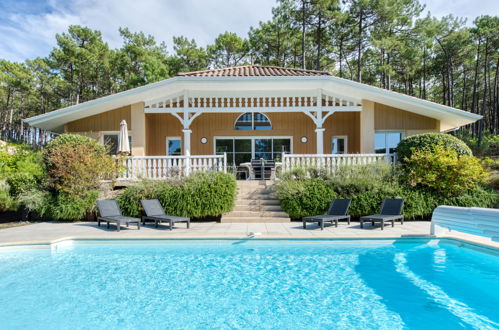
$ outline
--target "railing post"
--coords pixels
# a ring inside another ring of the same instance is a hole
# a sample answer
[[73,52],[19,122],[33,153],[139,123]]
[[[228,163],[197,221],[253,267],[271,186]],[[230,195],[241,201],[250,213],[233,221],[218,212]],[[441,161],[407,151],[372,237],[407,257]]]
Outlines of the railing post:
[[224,152],[223,157],[223,172],[226,173],[227,173],[227,154],[228,153]]
[[187,177],[190,173],[191,171],[191,158],[190,151],[188,150],[186,150],[185,159],[185,174]]

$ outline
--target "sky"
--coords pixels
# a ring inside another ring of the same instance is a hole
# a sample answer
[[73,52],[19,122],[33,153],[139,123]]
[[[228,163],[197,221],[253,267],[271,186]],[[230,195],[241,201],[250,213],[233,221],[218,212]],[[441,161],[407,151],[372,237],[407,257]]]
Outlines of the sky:
[[[0,0],[0,58],[15,61],[47,56],[55,45],[55,34],[65,32],[69,25],[83,25],[102,32],[103,38],[112,48],[121,47],[121,39],[118,32],[118,27],[127,27],[132,31],[142,31],[155,37],[158,42],[165,41],[171,52],[172,37],[181,35],[195,39],[199,45],[204,46],[213,42],[217,35],[226,31],[235,32],[241,36],[246,36],[251,26],[257,26],[260,21],[268,21],[271,17],[271,10],[276,0]],[[467,18],[469,24],[479,15],[499,15],[499,0],[420,0],[434,16],[440,17],[450,14]]]

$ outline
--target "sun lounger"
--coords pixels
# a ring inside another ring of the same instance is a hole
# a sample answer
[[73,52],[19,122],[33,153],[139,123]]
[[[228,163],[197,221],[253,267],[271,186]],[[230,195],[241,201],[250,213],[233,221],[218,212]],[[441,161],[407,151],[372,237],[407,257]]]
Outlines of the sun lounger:
[[364,216],[360,218],[360,227],[363,228],[363,222],[371,222],[374,227],[374,222],[381,222],[381,230],[385,229],[384,228],[384,223],[391,221],[393,228],[395,220],[400,220],[402,225],[404,220],[404,216],[402,215],[402,211],[404,203],[404,199],[384,199],[382,203],[381,209],[379,214]]
[[142,200],[141,203],[146,214],[146,215],[141,218],[144,225],[146,220],[151,220],[155,222],[156,229],[160,223],[165,222],[169,223],[170,230],[172,230],[175,223],[178,222],[186,222],[188,229],[190,226],[190,218],[186,217],[180,217],[176,216],[166,215],[163,208],[160,203],[156,198],[152,200]]
[[117,227],[117,231],[120,231],[121,224],[125,224],[127,228],[131,222],[137,225],[137,229],[140,230],[140,219],[131,217],[123,216],[116,200],[98,200],[97,205],[99,212],[99,216],[97,217],[98,225],[99,227],[101,222],[106,222],[109,229],[109,223],[115,223]]
[[351,199],[334,199],[331,203],[327,214],[323,215],[312,216],[303,218],[303,228],[306,229],[306,222],[317,222],[321,229],[324,230],[324,223],[327,222],[333,223],[334,221],[336,227],[338,227],[338,220],[347,220],[350,225],[350,215],[346,214],[351,203]]

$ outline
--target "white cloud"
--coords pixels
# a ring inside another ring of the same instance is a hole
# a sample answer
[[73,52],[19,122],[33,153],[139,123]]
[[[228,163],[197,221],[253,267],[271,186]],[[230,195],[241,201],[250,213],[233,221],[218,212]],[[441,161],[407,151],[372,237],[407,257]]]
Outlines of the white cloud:
[[118,47],[122,44],[118,31],[118,27],[127,27],[132,31],[142,31],[153,36],[159,41],[165,41],[169,46],[173,36],[183,35],[189,38],[194,38],[200,45],[205,46],[213,41],[218,34],[227,31],[235,32],[242,36],[246,36],[250,26],[256,26],[260,20],[267,20],[271,18],[271,9],[276,3],[272,0],[150,0],[109,0],[105,1],[91,0],[50,0],[47,4],[50,10],[41,14],[0,13],[0,15],[9,19],[0,23],[0,58],[20,61],[38,56],[46,56],[55,44],[55,34],[66,31],[68,26],[72,24],[80,24],[102,32],[104,40],[108,42],[111,47]]
[[[132,31],[142,31],[153,36],[159,41],[165,41],[170,47],[172,37],[182,35],[196,40],[200,45],[205,46],[213,41],[218,34],[227,31],[235,32],[242,36],[246,36],[250,26],[256,26],[259,21],[265,21],[271,18],[271,8],[276,5],[276,0],[45,0],[45,3],[36,2],[32,10],[26,12],[29,0],[21,5],[19,0],[13,0],[13,6],[0,6],[0,48],[0,58],[21,61],[39,56],[47,56],[55,43],[55,34],[66,31],[70,24],[79,24],[101,31],[104,39],[112,47],[118,47],[122,44],[118,31],[118,27],[127,27]],[[468,25],[477,16],[482,14],[499,15],[499,0],[421,0],[434,15],[440,17],[451,13],[457,16],[468,17]]]
[[451,14],[454,16],[467,18],[467,25],[472,25],[474,19],[481,15],[489,15],[494,16],[499,15],[499,0],[420,0],[420,2],[426,5],[426,9],[430,11],[432,16],[441,17]]

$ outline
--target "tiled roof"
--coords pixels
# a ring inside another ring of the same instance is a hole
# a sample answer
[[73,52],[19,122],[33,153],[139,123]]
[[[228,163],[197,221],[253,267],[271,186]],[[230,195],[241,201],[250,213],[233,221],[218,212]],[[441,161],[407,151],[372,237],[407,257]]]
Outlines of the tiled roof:
[[204,77],[223,77],[221,76],[230,77],[257,76],[329,76],[329,72],[290,68],[271,66],[249,65],[242,66],[237,66],[218,69],[180,73],[177,76]]

